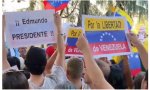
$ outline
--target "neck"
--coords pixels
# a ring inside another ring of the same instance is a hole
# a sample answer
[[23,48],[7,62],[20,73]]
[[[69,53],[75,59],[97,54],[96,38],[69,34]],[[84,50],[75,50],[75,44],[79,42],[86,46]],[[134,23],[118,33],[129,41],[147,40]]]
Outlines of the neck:
[[76,89],[81,89],[82,87],[82,85],[81,78],[77,79],[73,79],[69,78],[69,80],[78,88]]
[[32,75],[31,73],[30,80],[31,82],[38,86],[41,86],[43,84],[44,78],[43,74],[39,75]]
[[27,56],[23,55],[20,55],[25,61],[25,57]]

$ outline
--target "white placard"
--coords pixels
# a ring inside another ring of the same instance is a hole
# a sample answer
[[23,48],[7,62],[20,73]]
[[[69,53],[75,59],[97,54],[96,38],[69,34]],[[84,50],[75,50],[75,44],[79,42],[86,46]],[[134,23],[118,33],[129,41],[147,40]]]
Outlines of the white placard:
[[56,40],[54,36],[55,27],[54,20],[54,11],[52,10],[42,10],[44,11],[39,11],[21,12],[8,12],[4,13],[6,22],[6,42],[8,43],[8,47],[11,48],[21,47],[24,46],[37,45],[41,44],[54,43],[56,42]]

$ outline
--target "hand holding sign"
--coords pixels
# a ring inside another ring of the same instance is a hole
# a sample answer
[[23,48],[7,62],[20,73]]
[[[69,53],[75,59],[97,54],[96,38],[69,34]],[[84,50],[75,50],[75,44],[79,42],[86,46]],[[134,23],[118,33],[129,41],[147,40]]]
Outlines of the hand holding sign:
[[128,30],[126,22],[125,24],[125,19],[122,17],[101,17],[97,16],[83,15],[82,22],[83,28],[85,31],[86,37],[89,43],[90,48],[94,57],[101,56],[116,55],[126,55],[130,53],[130,47],[127,37],[126,39],[126,34],[127,30]]
[[82,56],[82,54],[78,48],[76,46],[77,41],[79,36],[82,34],[83,34],[83,33],[82,29],[78,27],[79,28],[75,27],[77,28],[74,27],[70,27],[72,28],[69,28],[66,41],[67,46],[66,47],[66,53],[65,51],[67,57],[68,56]]
[[82,52],[82,53],[86,53],[86,50],[89,50],[89,47],[88,42],[84,36],[83,35],[82,33],[79,37],[77,42],[76,45]]
[[142,44],[138,38],[134,33],[128,33],[127,35],[132,44],[137,47],[137,46]]

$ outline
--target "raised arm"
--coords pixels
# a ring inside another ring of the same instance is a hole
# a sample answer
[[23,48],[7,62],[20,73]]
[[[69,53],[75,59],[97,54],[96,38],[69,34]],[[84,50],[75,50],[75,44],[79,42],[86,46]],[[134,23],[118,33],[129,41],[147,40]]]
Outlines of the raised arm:
[[9,68],[10,68],[10,66],[7,60],[7,54],[5,46],[4,36],[5,26],[5,18],[3,14],[2,20],[3,18],[2,22],[2,26],[3,24],[2,29],[2,45],[3,53],[2,51],[3,58],[2,62],[3,61],[2,65],[3,63],[2,67],[3,65],[3,70],[5,70]]
[[113,88],[105,79],[103,74],[101,70],[97,65],[95,61],[94,62],[92,54],[91,52],[87,41],[83,35],[81,35],[78,39],[77,44],[76,44],[79,49],[80,49],[83,54],[85,62],[87,73],[92,82],[92,88],[95,87],[93,88],[102,89],[113,89]]
[[57,56],[55,61],[54,64],[58,66],[62,66],[64,69],[65,55],[65,49],[64,40],[61,28],[61,17],[57,14],[54,15],[54,16],[56,28],[56,32],[57,44],[57,49],[58,53],[57,51]]
[[47,64],[46,65],[44,73],[46,74],[50,74],[51,70],[52,67],[56,59],[57,53],[57,49],[48,60]]
[[135,46],[138,50],[139,54],[143,65],[146,70],[148,69],[148,54],[146,50],[142,44],[140,40],[138,40],[138,37],[133,33],[128,33],[127,35],[134,47]]

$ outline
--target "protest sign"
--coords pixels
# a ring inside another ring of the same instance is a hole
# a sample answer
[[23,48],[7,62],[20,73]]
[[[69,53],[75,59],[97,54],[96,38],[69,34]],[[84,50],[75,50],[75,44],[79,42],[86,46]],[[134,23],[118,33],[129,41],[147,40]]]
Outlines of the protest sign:
[[8,43],[8,47],[11,48],[15,48],[25,46],[35,45],[39,44],[54,43],[56,42],[54,35],[55,26],[54,21],[54,11],[50,10],[45,10],[43,11],[39,11],[21,12],[8,12],[4,13],[6,22],[6,42]]
[[126,36],[126,32],[128,32],[128,29],[127,24],[124,17],[103,17],[93,16],[83,15],[82,18],[82,22],[83,28],[85,31],[86,36],[90,45],[91,49],[92,52],[95,57],[98,56],[105,56],[112,55],[110,56],[117,55],[126,55],[130,53],[130,45]]
[[82,35],[83,30],[82,32],[82,28],[77,27],[79,28],[75,27],[70,27],[67,34],[66,45],[66,51],[65,52],[66,56],[82,56],[82,54],[78,48],[76,47],[76,43],[78,39],[78,38],[80,35],[81,33]]

